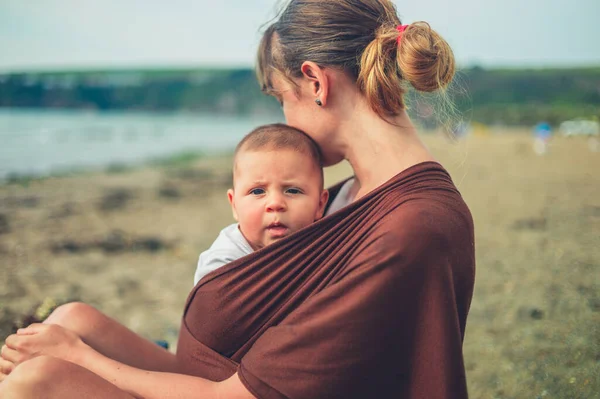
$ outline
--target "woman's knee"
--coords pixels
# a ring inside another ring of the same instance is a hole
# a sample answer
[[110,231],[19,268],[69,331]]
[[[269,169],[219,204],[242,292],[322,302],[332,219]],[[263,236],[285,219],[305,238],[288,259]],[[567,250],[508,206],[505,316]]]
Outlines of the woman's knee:
[[64,378],[68,376],[73,364],[63,360],[48,356],[40,356],[19,364],[8,376],[2,383],[0,398],[24,397],[38,397],[38,393],[46,392],[50,389],[52,384],[57,384]]
[[57,324],[69,329],[76,329],[82,326],[88,325],[100,316],[100,312],[90,305],[80,302],[73,302],[61,305],[52,312],[44,322],[48,324]]

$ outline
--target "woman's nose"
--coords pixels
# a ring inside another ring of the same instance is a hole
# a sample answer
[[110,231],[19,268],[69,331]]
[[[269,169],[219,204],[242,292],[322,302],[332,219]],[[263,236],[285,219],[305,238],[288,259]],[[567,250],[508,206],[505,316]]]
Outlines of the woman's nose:
[[279,193],[274,193],[270,195],[269,195],[266,208],[267,212],[282,212],[286,210],[287,209],[286,205],[285,200],[281,194]]

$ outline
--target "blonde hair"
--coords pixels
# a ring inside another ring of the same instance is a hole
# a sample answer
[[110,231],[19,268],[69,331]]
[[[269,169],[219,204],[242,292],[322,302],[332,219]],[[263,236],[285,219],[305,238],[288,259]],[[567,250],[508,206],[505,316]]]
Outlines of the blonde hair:
[[455,74],[455,63],[453,53],[448,43],[425,22],[411,23],[401,35],[396,28],[401,24],[393,2],[386,0],[291,0],[274,23],[267,28],[263,35],[258,53],[257,76],[264,92],[273,95],[272,74],[277,73],[289,81],[302,75],[301,66],[304,61],[312,61],[323,67],[337,68],[345,71],[354,79],[373,110],[383,117],[398,114],[405,108],[404,97],[407,82],[420,92],[433,92],[447,87]]

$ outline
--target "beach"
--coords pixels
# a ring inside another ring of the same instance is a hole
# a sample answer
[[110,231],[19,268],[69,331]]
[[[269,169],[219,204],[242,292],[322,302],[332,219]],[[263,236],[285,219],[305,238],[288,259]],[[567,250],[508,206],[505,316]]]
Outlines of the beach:
[[[591,151],[585,138],[554,137],[545,156],[535,155],[531,131],[494,129],[453,142],[440,134],[425,135],[424,140],[451,175],[473,213],[476,233],[477,274],[475,292],[468,320],[464,348],[469,389],[471,398],[599,398],[600,382],[600,153]],[[165,339],[174,351],[183,307],[192,285],[198,255],[213,242],[221,228],[234,221],[225,194],[231,183],[231,155],[212,155],[180,162],[73,174],[55,177],[15,179],[0,186],[0,341],[22,318],[41,303],[61,303],[74,300],[90,303],[149,339]],[[328,186],[350,175],[349,165],[344,164],[326,169],[326,182]]]

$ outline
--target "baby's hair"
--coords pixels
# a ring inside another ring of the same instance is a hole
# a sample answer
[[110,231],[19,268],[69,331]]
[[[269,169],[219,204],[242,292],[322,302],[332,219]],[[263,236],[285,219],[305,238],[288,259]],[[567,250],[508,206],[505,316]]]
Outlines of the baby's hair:
[[257,77],[264,92],[277,96],[273,89],[272,81],[274,72],[293,84],[292,79],[302,76],[301,66],[304,61],[312,61],[323,67],[332,67],[346,71],[354,79],[373,110],[382,117],[397,115],[405,108],[404,95],[408,83],[418,91],[431,92],[446,88],[452,80],[455,73],[455,62],[453,53],[447,42],[425,22],[412,23],[400,34],[397,29],[401,24],[394,5],[390,0],[291,0],[276,21],[265,30],[258,52]]
[[298,129],[285,124],[277,123],[260,126],[255,129],[248,134],[240,141],[235,150],[234,157],[234,165],[239,153],[249,151],[268,151],[289,150],[307,155],[313,162],[320,172],[322,184],[323,180],[323,165],[322,156],[319,148],[312,138],[302,131]]

